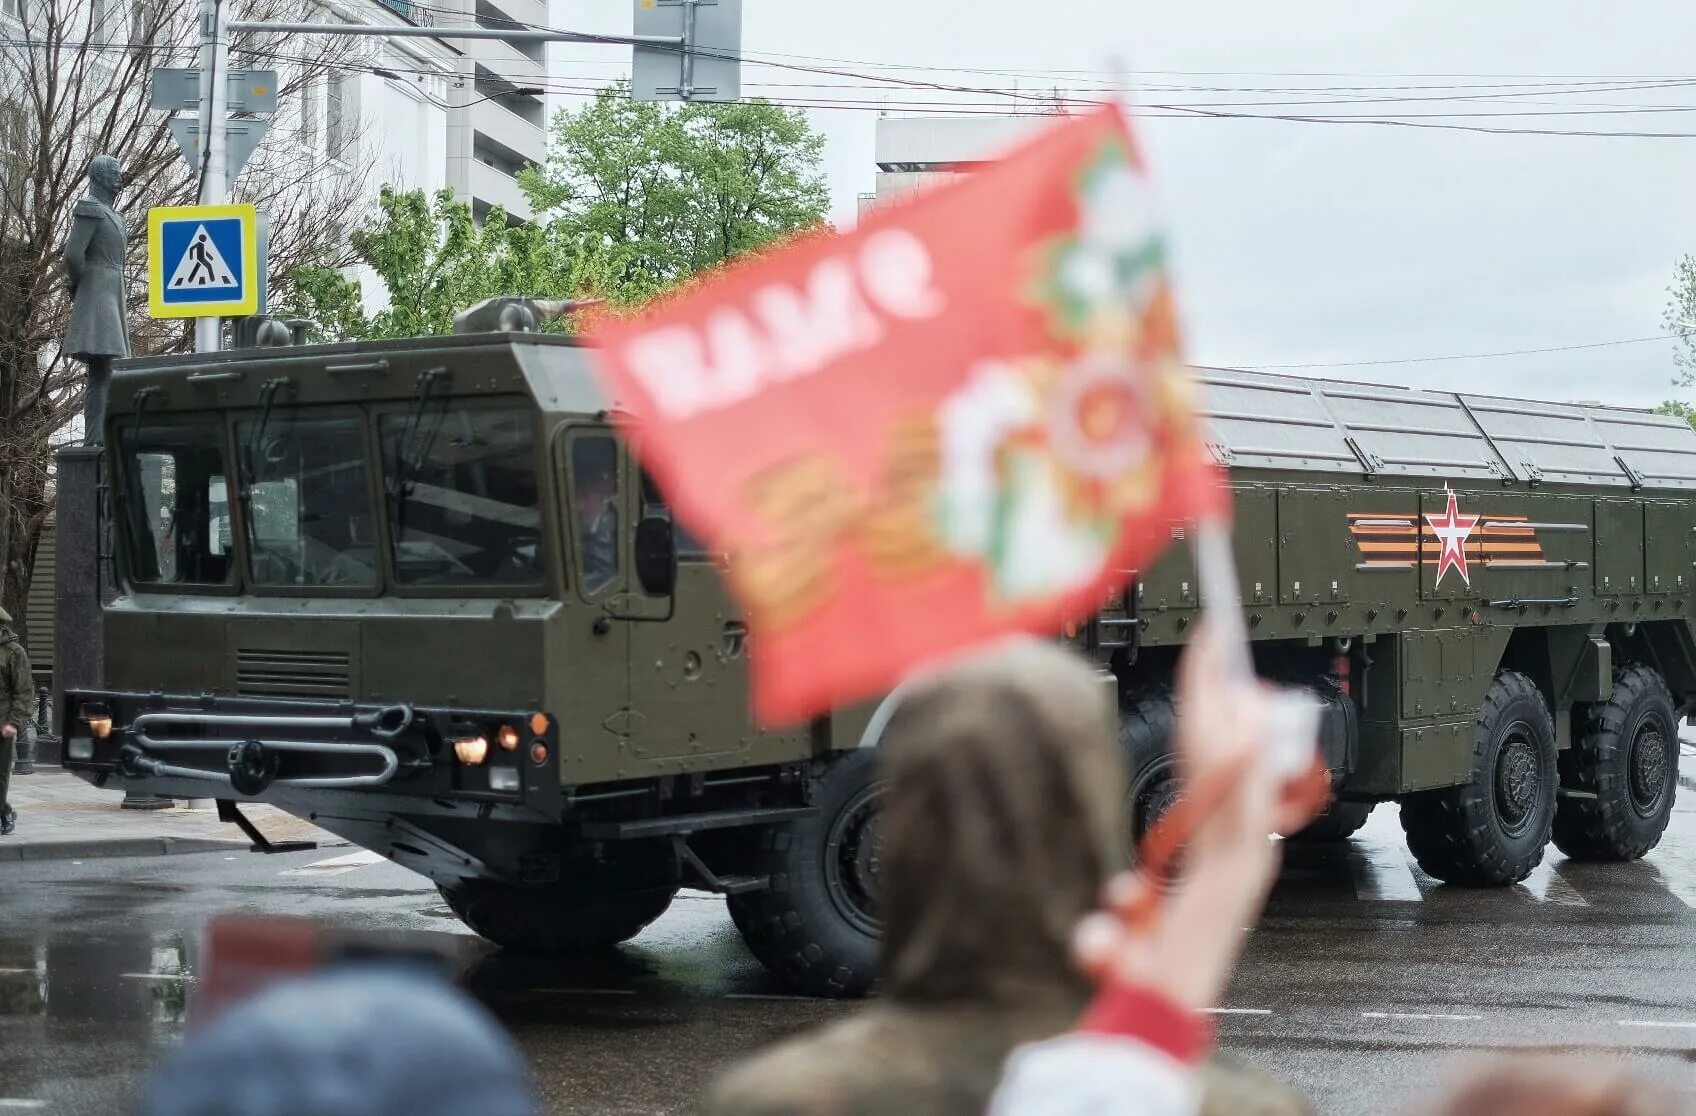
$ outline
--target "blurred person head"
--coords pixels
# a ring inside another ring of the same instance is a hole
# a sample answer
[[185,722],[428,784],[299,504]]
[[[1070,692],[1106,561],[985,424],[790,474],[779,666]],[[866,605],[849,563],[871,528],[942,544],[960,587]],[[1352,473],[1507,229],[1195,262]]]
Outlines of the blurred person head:
[[1673,1116],[1684,1111],[1672,1094],[1623,1067],[1594,1059],[1580,1059],[1525,1056],[1498,1060],[1476,1069],[1441,1102],[1423,1111],[1429,1116]]
[[1128,787],[1124,759],[1115,739],[1111,686],[1074,656],[1051,644],[1020,640],[972,657],[944,674],[920,682],[904,694],[886,726],[881,748],[887,786],[879,825],[884,930],[882,992],[891,1002],[921,1004],[986,1004],[1023,1009],[1052,1002],[1071,1012],[1091,991],[1072,962],[1071,943],[1077,922],[1098,904],[1103,883],[1125,863],[1122,820]]
[[879,741],[885,781],[879,838],[883,954],[880,999],[845,1021],[767,1051],[733,1069],[708,1096],[711,1113],[978,1113],[984,1109],[1008,1053],[1017,1045],[1063,1032],[1075,1021],[1092,990],[1071,961],[1070,944],[1076,923],[1097,904],[1102,886],[1125,860],[1121,822],[1128,777],[1115,737],[1110,686],[1077,657],[1051,644],[1022,639],[999,645],[905,686]]
[[534,1116],[539,1110],[526,1065],[509,1038],[486,1011],[442,980],[403,970],[347,968],[272,984],[252,999],[229,1008],[207,1027],[190,1035],[163,1063],[146,1087],[140,1116],[505,1116]]
[[[1013,1048],[1072,1028],[1094,989],[1073,964],[1072,939],[1079,921],[1098,906],[1103,885],[1126,861],[1128,775],[1116,735],[1116,689],[1076,656],[1048,642],[1007,642],[905,686],[880,740],[885,781],[879,838],[883,946],[881,998],[851,1018],[761,1054],[732,1069],[710,1093],[706,1111],[716,1116],[982,1113]],[[1301,1116],[1309,1110],[1294,1094],[1270,1079],[1225,1064],[1202,1071],[1205,1116]]]

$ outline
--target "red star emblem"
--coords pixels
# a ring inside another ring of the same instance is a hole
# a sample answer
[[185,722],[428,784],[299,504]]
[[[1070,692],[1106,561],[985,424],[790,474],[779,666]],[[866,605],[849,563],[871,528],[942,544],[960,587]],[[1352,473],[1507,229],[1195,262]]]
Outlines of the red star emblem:
[[1462,516],[1458,513],[1456,494],[1446,485],[1447,499],[1446,513],[1442,517],[1426,514],[1424,518],[1441,543],[1438,568],[1433,588],[1439,587],[1445,573],[1452,567],[1457,570],[1469,588],[1470,581],[1465,548],[1468,538],[1480,519],[1478,515]]

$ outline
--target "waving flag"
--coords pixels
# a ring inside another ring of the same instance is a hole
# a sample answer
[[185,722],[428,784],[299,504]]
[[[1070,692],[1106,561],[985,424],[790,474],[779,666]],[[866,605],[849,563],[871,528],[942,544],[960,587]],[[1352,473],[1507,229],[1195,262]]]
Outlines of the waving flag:
[[1094,608],[1112,586],[1170,542],[1173,523],[1222,510],[1222,497],[1194,417],[1191,383],[1181,363],[1171,291],[1145,170],[1120,111],[1111,106],[1059,122],[987,169],[873,214],[849,235],[810,238],[737,267],[646,314],[610,325],[600,337],[602,378],[640,430],[636,448],[688,527],[730,557],[729,578],[750,620],[756,713],[764,723],[782,723],[885,690],[916,665],[1010,631],[1051,631]]

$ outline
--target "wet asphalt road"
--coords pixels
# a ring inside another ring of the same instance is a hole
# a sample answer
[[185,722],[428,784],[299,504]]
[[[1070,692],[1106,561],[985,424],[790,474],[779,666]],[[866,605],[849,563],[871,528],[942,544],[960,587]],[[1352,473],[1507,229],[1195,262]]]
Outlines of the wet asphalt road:
[[[149,1064],[176,1038],[193,984],[197,930],[210,913],[232,910],[317,917],[350,927],[399,931],[407,940],[445,947],[470,988],[514,1030],[557,1113],[688,1113],[703,1081],[739,1055],[851,1009],[784,996],[743,949],[719,899],[691,893],[617,957],[572,965],[506,958],[461,930],[423,879],[351,848],[328,848],[270,858],[214,853],[146,859],[8,864],[0,878],[0,1112],[122,1113]],[[1500,892],[1442,888],[1410,866],[1392,808],[1380,808],[1363,834],[1343,847],[1290,847],[1282,876],[1218,1022],[1223,1048],[1297,1084],[1328,1114],[1406,1110],[1482,1052],[1504,1047],[1593,1052],[1625,1059],[1680,1091],[1696,1111],[1696,793],[1686,789],[1666,841],[1642,863],[1605,866],[1569,864],[1553,853],[1527,884]]]

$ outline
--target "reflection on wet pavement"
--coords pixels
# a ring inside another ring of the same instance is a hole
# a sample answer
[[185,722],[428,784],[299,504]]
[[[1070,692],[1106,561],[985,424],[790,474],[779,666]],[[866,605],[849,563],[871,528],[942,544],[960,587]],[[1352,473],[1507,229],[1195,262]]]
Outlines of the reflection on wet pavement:
[[[39,1102],[54,1114],[121,1114],[148,1069],[182,1031],[207,964],[196,943],[208,917],[219,912],[310,917],[349,933],[384,932],[411,950],[446,957],[456,978],[507,1024],[534,1065],[552,1112],[593,1114],[687,1112],[719,1068],[759,1047],[840,1016],[852,1006],[790,997],[747,953],[720,899],[687,891],[639,937],[614,951],[568,960],[505,955],[463,929],[424,880],[385,862],[338,873],[302,871],[325,853],[272,857],[209,855],[120,862],[10,866],[0,923],[0,1101]],[[1445,1074],[1456,1052],[1523,1046],[1598,1051],[1637,1062],[1676,1086],[1696,1090],[1690,1047],[1696,1028],[1696,806],[1687,795],[1661,848],[1632,864],[1575,864],[1554,851],[1523,885],[1495,891],[1448,887],[1422,874],[1407,853],[1393,807],[1379,807],[1356,840],[1332,845],[1285,844],[1285,868],[1250,945],[1217,1024],[1225,1050],[1298,1083],[1327,1112],[1393,1111]]]

